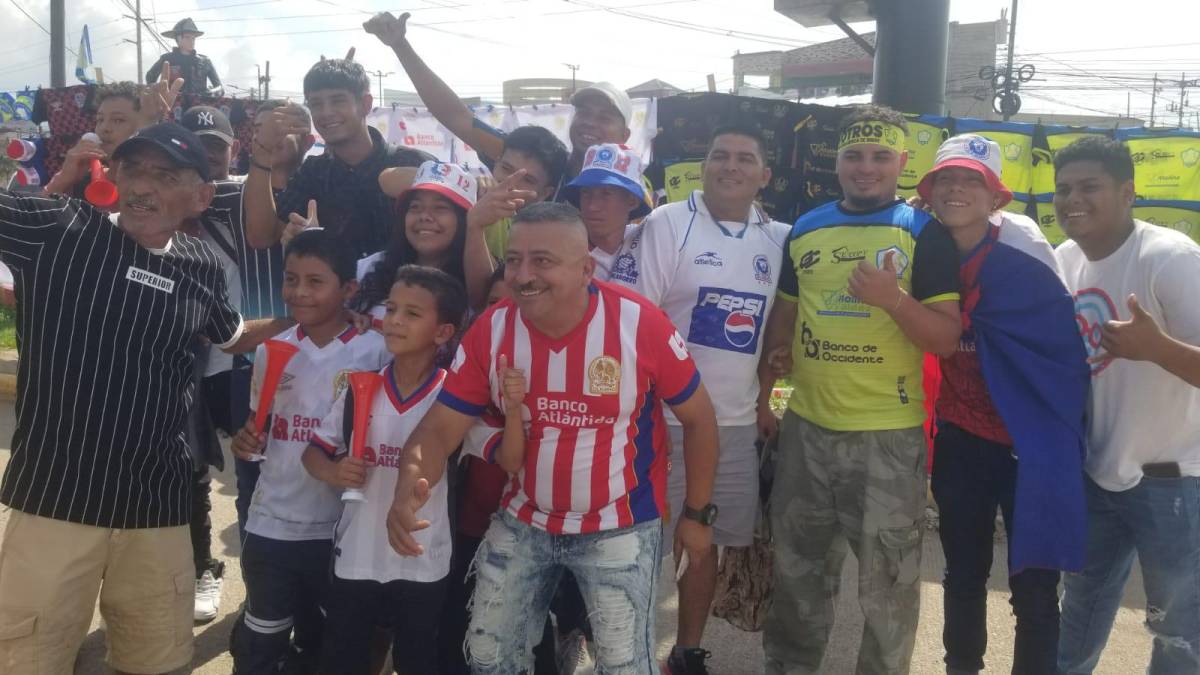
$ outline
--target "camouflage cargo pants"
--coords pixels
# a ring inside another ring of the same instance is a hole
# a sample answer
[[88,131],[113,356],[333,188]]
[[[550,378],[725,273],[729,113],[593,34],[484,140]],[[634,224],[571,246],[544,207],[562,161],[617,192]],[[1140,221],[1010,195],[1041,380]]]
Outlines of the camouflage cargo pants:
[[837,432],[814,425],[789,411],[783,420],[770,511],[775,553],[773,603],[763,632],[768,674],[787,675],[818,673],[834,621],[835,599],[839,590],[841,569],[848,549],[854,552],[859,564],[859,601],[865,620],[856,673],[863,675],[901,674],[909,671],[919,612],[919,587],[921,527],[926,493],[925,465],[926,445],[921,428],[860,432]]

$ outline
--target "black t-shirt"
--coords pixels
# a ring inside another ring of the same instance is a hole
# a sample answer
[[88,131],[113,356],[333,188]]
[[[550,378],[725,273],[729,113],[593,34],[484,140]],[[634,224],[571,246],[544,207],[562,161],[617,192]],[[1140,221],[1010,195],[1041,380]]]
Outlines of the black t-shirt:
[[384,169],[398,167],[418,167],[422,162],[437,159],[422,151],[400,146],[389,146],[375,128],[367,127],[374,145],[371,155],[352,167],[328,150],[324,154],[307,158],[282,193],[275,197],[278,218],[286,223],[291,213],[306,214],[309,199],[317,200],[319,226],[339,234],[349,241],[359,258],[384,250],[392,231],[395,218],[392,199],[382,192],[377,179]]
[[181,77],[184,81],[181,93],[185,95],[192,95],[209,96],[209,86],[220,87],[222,83],[211,60],[205,56],[197,53],[185,54],[177,47],[170,52],[161,55],[157,61],[146,74],[146,82],[151,83],[155,82],[159,79],[164,63],[170,63],[173,77]]
[[192,395],[192,338],[201,333],[216,345],[230,344],[242,331],[241,317],[229,304],[222,267],[215,253],[198,239],[178,232],[161,252],[145,249],[124,233],[106,213],[78,200],[59,197],[21,196],[0,189],[0,260],[12,269],[17,300],[18,388],[12,455],[0,487],[0,502],[26,513],[106,528],[141,528],[186,525],[190,520],[191,463],[184,438],[184,423]]

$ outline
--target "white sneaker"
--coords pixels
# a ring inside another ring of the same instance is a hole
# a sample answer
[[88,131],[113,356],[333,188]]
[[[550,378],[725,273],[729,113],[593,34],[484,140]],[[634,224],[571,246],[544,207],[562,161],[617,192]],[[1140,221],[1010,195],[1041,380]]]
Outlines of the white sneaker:
[[223,581],[224,562],[217,564],[214,569],[206,569],[196,581],[195,590],[194,615],[194,621],[198,623],[206,623],[215,619],[218,615]]

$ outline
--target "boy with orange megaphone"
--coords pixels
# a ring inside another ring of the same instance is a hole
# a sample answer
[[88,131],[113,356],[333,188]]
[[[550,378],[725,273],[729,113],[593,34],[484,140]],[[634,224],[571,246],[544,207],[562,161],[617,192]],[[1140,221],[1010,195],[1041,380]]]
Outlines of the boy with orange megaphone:
[[246,587],[246,605],[233,630],[231,645],[235,673],[274,672],[293,650],[305,658],[318,658],[323,629],[320,609],[326,595],[334,526],[343,512],[339,491],[313,478],[303,468],[301,458],[314,433],[354,371],[378,369],[390,359],[381,335],[359,332],[347,323],[343,307],[357,289],[354,256],[337,235],[319,228],[303,232],[292,239],[285,252],[283,298],[298,326],[277,335],[273,340],[294,347],[294,354],[270,378],[275,385],[273,398],[259,396],[269,386],[267,370],[277,370],[279,352],[269,354],[265,346],[258,347],[252,379],[251,405],[270,407],[262,430],[257,426],[255,409],[233,440],[232,449],[240,459],[251,460],[266,452],[248,515],[242,550],[242,569]]
[[[408,265],[399,268],[387,299],[382,331],[393,361],[381,371],[382,387],[368,407],[354,397],[370,391],[370,381],[346,390],[319,427],[304,455],[304,465],[309,473],[332,487],[363,490],[363,501],[347,501],[335,535],[333,577],[325,609],[327,613],[321,672],[327,675],[368,675],[371,671],[372,645],[376,626],[387,626],[392,633],[393,657],[396,673],[439,673],[437,632],[449,574],[452,533],[447,512],[447,481],[439,481],[418,516],[430,525],[415,535],[425,548],[424,556],[400,557],[388,543],[386,521],[403,461],[401,453],[410,433],[436,400],[447,372],[434,365],[439,348],[454,338],[468,306],[463,285],[439,269]],[[356,439],[364,440],[361,457],[347,450],[359,445]]]

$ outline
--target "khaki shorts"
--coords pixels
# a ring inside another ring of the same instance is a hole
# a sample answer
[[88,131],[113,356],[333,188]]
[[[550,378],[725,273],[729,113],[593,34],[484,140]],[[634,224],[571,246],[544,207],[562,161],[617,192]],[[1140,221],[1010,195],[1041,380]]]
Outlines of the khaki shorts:
[[[759,508],[759,459],[755,444],[758,437],[757,424],[741,426],[718,426],[719,457],[713,485],[712,501],[718,508],[718,516],[713,528],[713,545],[743,547],[752,545]],[[668,482],[668,501],[671,516],[668,526],[668,545],[664,546],[664,555],[670,555],[672,551],[670,544],[674,535],[674,530],[681,518],[686,494],[686,470],[684,458],[682,426],[668,425],[671,442]]]
[[187,526],[120,530],[78,524],[12,511],[0,549],[0,673],[62,675],[73,672],[76,655],[91,623],[97,596],[106,627],[109,666],[126,673],[165,673],[191,662],[194,589],[194,565]]

